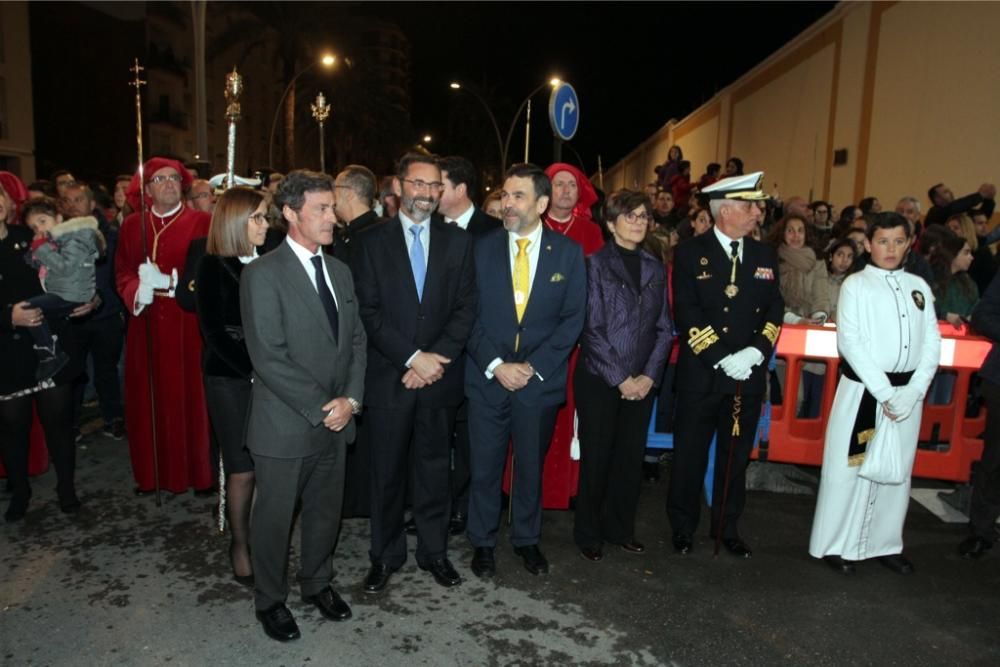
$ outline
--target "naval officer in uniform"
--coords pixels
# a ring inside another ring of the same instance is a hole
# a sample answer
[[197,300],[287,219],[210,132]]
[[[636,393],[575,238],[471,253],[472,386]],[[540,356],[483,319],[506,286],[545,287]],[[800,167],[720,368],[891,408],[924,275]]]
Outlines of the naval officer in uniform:
[[745,502],[745,470],[753,443],[767,378],[767,363],[779,334],[784,304],[779,290],[777,253],[749,236],[762,217],[756,202],[767,197],[760,189],[763,172],[724,179],[703,190],[716,223],[712,231],[683,243],[677,248],[673,273],[675,319],[681,342],[676,381],[678,402],[674,439],[675,449],[667,507],[676,552],[690,553],[701,507],[701,492],[711,440],[717,438],[715,473],[710,534],[714,539],[721,531],[721,541],[729,553],[748,559],[752,551],[739,535],[739,521]]

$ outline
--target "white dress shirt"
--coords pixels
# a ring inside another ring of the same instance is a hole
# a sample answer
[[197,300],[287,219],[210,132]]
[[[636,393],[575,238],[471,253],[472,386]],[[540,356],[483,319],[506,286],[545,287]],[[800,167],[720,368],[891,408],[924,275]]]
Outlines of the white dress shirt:
[[466,211],[454,218],[445,218],[446,222],[454,222],[458,226],[464,230],[468,231],[468,226],[475,211],[475,206],[470,204]]
[[[509,259],[511,276],[514,275],[516,259],[518,252],[517,240],[521,238],[527,238],[531,241],[526,250],[528,255],[529,267],[528,295],[529,301],[534,279],[537,271],[543,227],[543,223],[540,222],[535,229],[526,236],[520,236],[513,232],[508,232]],[[493,379],[495,368],[504,362],[498,357],[491,362],[485,372],[487,379]],[[539,380],[544,379],[536,373]]]
[[742,238],[738,239],[733,239],[722,233],[716,224],[712,228],[717,238],[724,250],[727,257],[731,257],[732,249],[731,244],[734,240],[739,244],[738,249],[738,258],[741,263],[743,260],[743,253],[744,243]]
[[430,228],[430,217],[422,223],[416,223],[410,219],[401,211],[398,214],[402,225],[408,258],[414,241],[414,237],[410,229],[414,227],[421,229],[421,241],[424,253],[425,267],[429,266]]
[[[285,237],[289,246],[293,251],[303,267],[314,288],[318,290],[315,278],[315,268],[312,262],[312,258],[318,256],[323,257],[321,246],[317,248],[317,252],[313,253],[303,246],[295,241],[289,235]],[[339,310],[339,300],[332,284],[326,265],[325,260],[320,264],[323,268],[324,278]]]

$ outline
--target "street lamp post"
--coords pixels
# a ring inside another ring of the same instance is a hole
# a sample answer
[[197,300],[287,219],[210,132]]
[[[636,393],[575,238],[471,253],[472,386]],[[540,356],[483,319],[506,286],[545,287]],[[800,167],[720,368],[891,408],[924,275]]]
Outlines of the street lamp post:
[[455,90],[461,89],[471,94],[484,108],[493,126],[498,144],[499,156],[501,164],[500,175],[502,176],[506,167],[506,149],[501,137],[499,126],[493,113],[485,99],[472,88],[464,87],[458,82],[452,82],[449,87]]
[[[521,114],[530,103],[532,97],[548,86],[553,87],[557,86],[562,82],[557,78],[553,78],[549,81],[542,84],[532,91],[522,102],[515,114],[505,140],[503,149],[504,163],[504,169],[506,169],[506,159],[508,152],[511,139],[518,120]],[[525,152],[525,161],[528,162],[530,120],[530,115],[526,129]]]
[[321,64],[327,67],[332,67],[336,61],[335,56],[327,54],[322,57],[319,61],[312,63],[296,74],[288,84],[284,90],[280,98],[274,114],[268,144],[268,162],[272,169],[274,165],[273,156],[273,143],[276,126],[284,100],[298,79],[304,74],[310,71],[318,65]]
[[326,173],[325,168],[324,124],[330,113],[330,105],[326,103],[326,99],[323,93],[319,92],[313,104],[311,105],[312,115],[319,125],[320,166],[321,173]]

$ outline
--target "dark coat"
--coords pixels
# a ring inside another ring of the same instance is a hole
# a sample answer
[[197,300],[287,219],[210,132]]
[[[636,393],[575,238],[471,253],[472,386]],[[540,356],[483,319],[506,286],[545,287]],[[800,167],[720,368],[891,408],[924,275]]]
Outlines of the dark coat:
[[494,217],[487,214],[476,206],[467,227],[466,231],[475,237],[481,237],[495,230],[502,228],[502,221]]
[[779,287],[778,257],[774,249],[748,237],[743,240],[743,258],[736,276],[737,295],[731,299],[724,293],[731,275],[731,260],[712,230],[680,244],[676,250],[673,277],[674,312],[680,344],[677,373],[677,386],[685,391],[735,394],[736,382],[716,367],[723,358],[748,346],[753,346],[763,354],[764,362],[754,367],[751,376],[742,383],[742,392],[749,394],[764,394],[768,362],[777,339],[783,319],[784,304]]
[[198,263],[196,278],[198,288],[195,293],[196,307],[200,329],[204,343],[202,358],[202,366],[204,375],[251,379],[252,367],[246,346],[240,307],[240,279],[244,266],[238,258],[204,255]]
[[335,236],[332,245],[324,247],[325,251],[344,262],[353,270],[358,255],[357,248],[360,242],[360,236],[378,225],[385,223],[388,219],[378,216],[372,209],[353,220]]
[[1000,276],[994,278],[973,311],[971,319],[971,323],[975,333],[988,338],[993,342],[993,346],[987,356],[979,372],[980,377],[1000,386],[1000,347],[996,344],[1000,342]]
[[529,362],[543,381],[533,377],[524,388],[514,393],[515,399],[527,405],[538,407],[558,405],[564,402],[569,357],[577,342],[585,322],[586,306],[586,272],[581,245],[546,227],[542,232],[539,258],[527,306],[521,322],[517,321],[513,291],[508,234],[504,229],[483,236],[475,245],[476,281],[479,291],[478,315],[469,341],[465,385],[468,398],[499,406],[511,394],[495,378],[487,379],[484,372],[497,357],[505,362]]
[[640,251],[640,287],[636,288],[614,243],[609,243],[587,259],[587,317],[581,340],[583,360],[588,370],[602,379],[610,387],[616,387],[629,377],[644,375],[659,383],[673,337],[667,302],[666,274],[663,264],[646,251]]
[[[471,237],[462,230],[436,220],[430,220],[429,254],[422,301],[418,299],[401,221],[398,216],[384,224],[373,227],[362,236],[354,268],[355,285],[360,307],[360,314],[368,336],[368,359],[365,380],[365,405],[384,408],[402,407],[415,398],[419,406],[432,408],[457,406],[463,399],[462,353],[472,328],[476,310],[476,290]],[[416,391],[406,389],[401,381],[408,369],[405,364],[417,350],[437,353],[451,360],[440,380]]]
[[[35,375],[37,359],[33,349],[33,340],[26,328],[12,326],[12,312],[15,305],[29,298],[43,294],[36,270],[29,266],[31,251],[32,232],[24,225],[7,226],[7,237],[0,241],[0,370],[0,395],[7,395],[36,385]],[[73,330],[66,319],[48,321],[52,333],[58,336],[59,344],[70,356],[71,360],[54,378],[56,384],[61,385],[73,380],[83,369]]]

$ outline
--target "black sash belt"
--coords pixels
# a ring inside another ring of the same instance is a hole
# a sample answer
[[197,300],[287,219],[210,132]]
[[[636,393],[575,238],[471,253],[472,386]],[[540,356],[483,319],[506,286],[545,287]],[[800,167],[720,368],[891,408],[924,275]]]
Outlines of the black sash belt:
[[[842,360],[840,367],[842,374],[849,379],[862,384],[864,391],[855,419],[848,454],[848,466],[859,466],[864,461],[867,445],[874,434],[877,411],[880,407],[874,396],[870,393],[854,370],[847,362]],[[893,387],[905,386],[911,379],[913,371],[895,373],[887,371],[886,375]]]

